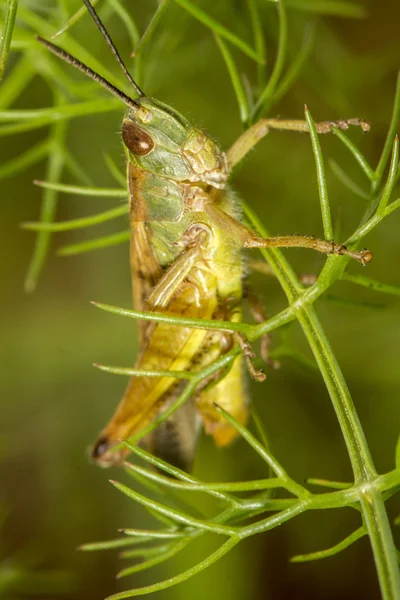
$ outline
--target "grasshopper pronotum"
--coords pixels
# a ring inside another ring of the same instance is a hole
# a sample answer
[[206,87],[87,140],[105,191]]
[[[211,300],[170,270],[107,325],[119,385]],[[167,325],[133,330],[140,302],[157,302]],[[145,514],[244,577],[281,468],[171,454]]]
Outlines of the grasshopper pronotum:
[[[373,258],[370,250],[354,251],[334,242],[296,235],[263,239],[240,222],[240,207],[237,199],[227,184],[232,169],[271,128],[298,131],[309,131],[306,121],[262,119],[240,136],[227,153],[175,110],[159,101],[147,97],[132,78],[89,0],[82,0],[103,35],[135,92],[135,99],[131,98],[65,51],[42,38],[37,39],[57,56],[82,71],[119,98],[127,107],[122,126],[122,138],[127,159],[127,177],[129,190],[131,239],[130,249],[134,304],[136,309],[207,319],[240,320],[243,295],[242,248],[295,247],[310,248],[325,254],[345,254],[365,264]],[[243,424],[247,421],[248,411],[243,379],[243,361],[245,357],[252,375],[259,379],[264,377],[251,365],[251,352],[246,341],[237,334],[156,323],[141,322],[139,332],[141,349],[136,365],[138,369],[171,371],[199,369],[211,363],[235,343],[242,344],[245,353],[236,358],[229,372],[202,389],[146,440],[154,453],[184,468],[191,468],[200,422],[220,446],[227,445],[238,433],[215,408],[216,402]],[[92,450],[92,459],[104,466],[120,462],[126,453],[118,444],[142,429],[170,404],[182,390],[185,383],[172,377],[140,377],[132,378],[114,415],[100,435]],[[345,129],[357,124],[367,131],[369,125],[358,119],[317,123],[318,133],[327,133],[334,127]]]

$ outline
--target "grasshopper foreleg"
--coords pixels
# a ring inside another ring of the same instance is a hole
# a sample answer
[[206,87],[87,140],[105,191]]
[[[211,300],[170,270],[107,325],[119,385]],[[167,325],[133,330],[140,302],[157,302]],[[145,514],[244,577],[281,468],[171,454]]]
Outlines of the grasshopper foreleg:
[[200,254],[200,247],[191,247],[184,251],[168,269],[154,288],[146,301],[146,308],[153,309],[157,309],[166,308],[172,297],[176,292],[179,287],[187,277],[193,268]]
[[[243,158],[261,139],[267,135],[270,129],[283,130],[298,132],[309,132],[308,123],[304,120],[273,119],[261,119],[251,127],[244,132],[234,143],[227,153],[228,164],[230,169],[240,162]],[[358,126],[365,132],[369,131],[370,125],[362,119],[356,118],[333,121],[326,121],[315,123],[317,133],[322,134],[330,133],[335,128],[343,130],[347,130],[350,126]]]

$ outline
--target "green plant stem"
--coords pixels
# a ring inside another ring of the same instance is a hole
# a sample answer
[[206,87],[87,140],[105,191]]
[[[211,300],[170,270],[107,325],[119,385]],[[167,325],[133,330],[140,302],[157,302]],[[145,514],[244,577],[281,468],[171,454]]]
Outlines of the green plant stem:
[[[277,249],[273,253],[273,261],[268,250],[261,251],[276,273],[277,278],[285,280],[284,290],[290,289],[289,301],[296,304],[296,316],[309,343],[321,372],[339,422],[352,465],[355,481],[359,486],[359,499],[365,525],[369,535],[383,597],[390,600],[400,598],[400,578],[395,547],[382,496],[375,483],[377,475],[362,427],[343,375],[312,305],[304,300],[298,292],[300,284],[291,269],[287,269],[285,259],[281,260],[281,253]],[[268,233],[251,212],[245,211],[260,235],[268,238]],[[333,268],[334,263],[328,259],[326,268]]]

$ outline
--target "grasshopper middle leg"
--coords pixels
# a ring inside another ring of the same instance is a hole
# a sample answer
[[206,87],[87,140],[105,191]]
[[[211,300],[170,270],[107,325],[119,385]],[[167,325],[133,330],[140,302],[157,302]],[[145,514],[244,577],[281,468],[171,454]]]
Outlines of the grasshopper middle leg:
[[371,261],[373,257],[372,252],[366,249],[359,251],[350,249],[343,245],[333,241],[323,240],[311,237],[294,235],[292,236],[282,236],[267,238],[263,238],[259,237],[252,231],[233,217],[229,215],[213,203],[209,203],[204,207],[207,214],[218,228],[234,238],[245,248],[275,248],[280,247],[291,248],[308,248],[324,254],[328,254],[345,255],[358,261],[364,266]]

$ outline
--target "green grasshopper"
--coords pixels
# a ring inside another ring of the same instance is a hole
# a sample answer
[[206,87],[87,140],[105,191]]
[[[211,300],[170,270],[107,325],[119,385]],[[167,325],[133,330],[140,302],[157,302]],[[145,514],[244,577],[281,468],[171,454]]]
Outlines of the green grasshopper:
[[[36,38],[57,56],[80,70],[120,99],[127,106],[122,125],[122,138],[127,160],[127,179],[129,192],[131,237],[130,252],[134,304],[136,309],[187,317],[237,322],[241,320],[244,291],[243,248],[303,247],[327,254],[348,255],[364,265],[373,258],[370,250],[354,251],[334,242],[296,235],[262,239],[241,222],[240,203],[227,182],[233,168],[271,128],[298,131],[309,131],[306,121],[262,119],[242,134],[226,154],[214,141],[175,110],[159,101],[146,96],[129,74],[118,52],[89,0],[82,0],[134,89],[135,97],[131,98],[64,50],[41,38]],[[237,436],[237,430],[221,416],[214,405],[222,407],[244,425],[248,418],[248,402],[244,386],[244,361],[255,379],[262,380],[265,376],[252,365],[253,352],[241,334],[214,330],[210,331],[158,322],[139,322],[140,352],[135,367],[143,370],[172,371],[199,370],[212,363],[238,343],[244,351],[234,361],[229,371],[203,383],[194,396],[146,439],[147,445],[153,453],[186,469],[190,468],[201,423],[219,446],[226,446]],[[92,460],[103,466],[121,463],[128,450],[119,443],[143,429],[162,413],[182,392],[186,382],[173,377],[132,377],[114,415],[99,436],[92,449]],[[360,119],[317,123],[318,133],[328,133],[334,127],[345,129],[355,124],[366,130],[370,127]]]

